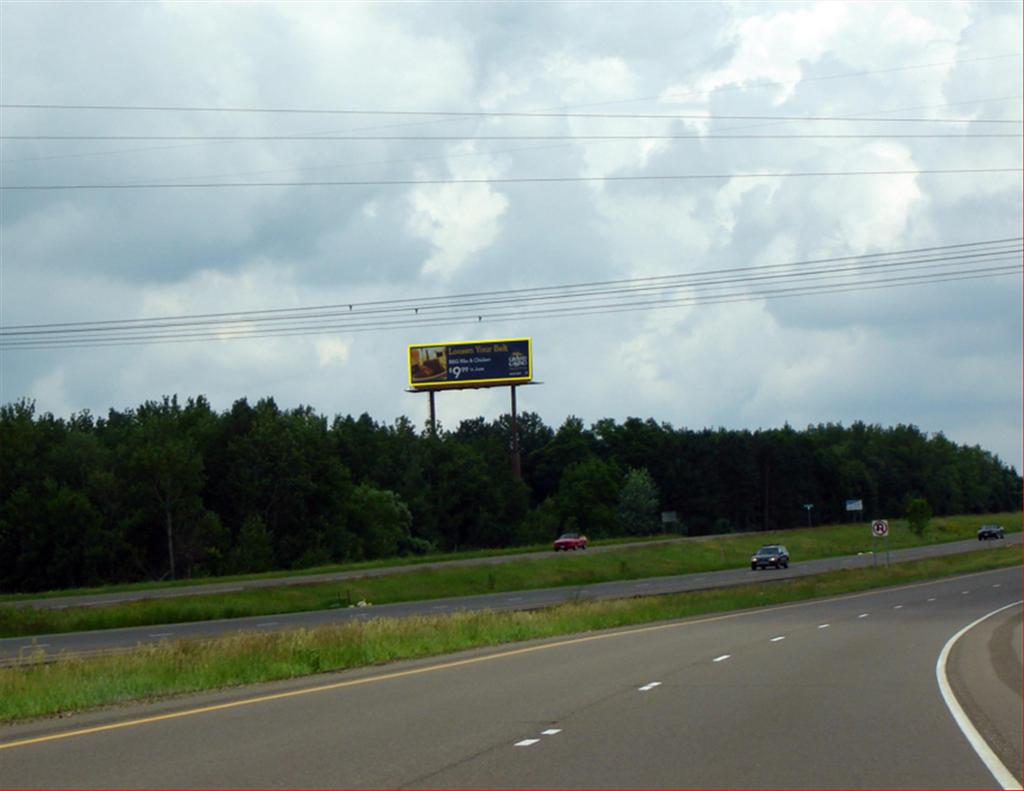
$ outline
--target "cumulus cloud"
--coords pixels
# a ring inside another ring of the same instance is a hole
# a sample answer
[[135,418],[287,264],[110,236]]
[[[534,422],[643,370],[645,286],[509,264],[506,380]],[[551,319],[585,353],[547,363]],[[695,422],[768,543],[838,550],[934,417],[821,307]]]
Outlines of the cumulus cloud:
[[[413,189],[410,196],[410,215],[407,226],[413,234],[430,242],[433,249],[432,254],[423,262],[422,275],[437,275],[444,280],[449,279],[477,253],[494,243],[500,232],[499,221],[509,204],[506,197],[485,183],[471,184],[439,184],[418,186]],[[485,180],[499,175],[501,170],[495,163],[460,159],[451,159],[448,170],[454,180]],[[474,152],[473,143],[467,143],[453,148],[454,156]],[[426,181],[426,173],[420,170],[420,175]]]
[[[972,138],[988,126],[880,125],[701,119],[582,118],[562,114],[904,117],[1011,120],[1020,116],[1020,4],[958,3],[686,4],[592,10],[577,5],[235,4],[78,5],[7,4],[0,41],[4,101],[404,111],[409,114],[4,112],[4,134],[351,135],[375,139],[335,141],[4,141],[4,185],[85,182],[359,181],[359,186],[3,193],[0,302],[4,325],[214,313],[388,300],[666,275],[690,275],[820,259],[1021,235],[1020,139]],[[516,310],[474,323],[301,336],[109,348],[0,351],[0,401],[29,397],[56,413],[130,405],[165,394],[206,395],[221,409],[240,397],[274,396],[279,403],[424,423],[425,402],[404,392],[406,343],[532,335],[539,386],[522,389],[519,404],[557,425],[571,412],[587,420],[635,415],[687,426],[764,427],[825,421],[910,422],[1021,462],[1020,274],[1007,278],[808,297],[652,308],[645,312],[535,318]],[[507,391],[448,393],[438,404],[443,424],[508,411]],[[790,178],[785,173],[1014,167],[1006,174]],[[963,138],[772,138],[776,135],[867,132],[961,132]],[[414,115],[438,111],[548,111],[548,117]],[[513,135],[549,137],[632,134],[624,141],[485,139]],[[502,185],[493,179],[556,176],[594,181]],[[374,184],[374,182],[477,180],[475,184]],[[717,179],[664,180],[686,174],[719,174]],[[659,177],[650,181],[600,181],[629,176]],[[700,140],[651,137],[696,133]]]

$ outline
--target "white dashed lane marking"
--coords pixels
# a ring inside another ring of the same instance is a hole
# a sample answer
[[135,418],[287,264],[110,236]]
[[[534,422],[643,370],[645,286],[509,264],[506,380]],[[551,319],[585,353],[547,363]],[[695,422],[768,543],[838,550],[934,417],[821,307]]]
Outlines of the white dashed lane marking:
[[173,636],[173,633],[154,633],[149,635],[151,637],[161,638],[164,637],[169,637]]
[[830,627],[830,624],[826,623],[822,624],[817,627],[819,629],[825,629]]
[[727,654],[714,658],[716,659],[712,661],[716,663],[721,662],[731,657],[731,655]]
[[965,590],[961,592],[961,595],[966,595],[970,594],[970,592],[969,590]]
[[515,747],[526,747],[531,746],[539,742],[539,739],[526,739],[515,743]]
[[785,639],[785,636],[776,636],[778,637],[771,638],[770,642],[779,642]]
[[995,588],[997,588],[1001,587],[1001,583],[996,583],[992,586]]
[[897,605],[892,609],[896,610],[901,609],[904,607],[901,603],[900,605]]
[[638,691],[643,692],[648,691],[657,687],[661,685],[661,682],[652,682],[638,688]]
[[858,615],[858,618],[861,619],[865,618],[869,616],[869,613],[862,613]]
[[542,730],[542,735],[548,736],[557,734],[561,732],[561,729],[548,729],[543,731]]
[[932,602],[936,601],[936,597],[932,597],[927,599],[928,602]]

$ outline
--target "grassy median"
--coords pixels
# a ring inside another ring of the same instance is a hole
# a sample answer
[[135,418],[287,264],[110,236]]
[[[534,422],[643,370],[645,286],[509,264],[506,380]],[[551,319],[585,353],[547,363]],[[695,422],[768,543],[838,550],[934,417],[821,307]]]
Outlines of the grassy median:
[[185,640],[143,647],[128,652],[95,657],[64,657],[46,664],[40,656],[27,656],[19,665],[0,671],[0,723],[81,711],[103,706],[373,665],[398,660],[446,654],[461,650],[719,612],[785,603],[1015,565],[1021,562],[1021,547],[1013,546],[871,569],[847,570],[782,582],[700,592],[589,603],[570,603],[539,611],[462,613],[449,616],[378,619],[310,630],[302,629],[272,634],[241,633],[210,641]]
[[[745,567],[753,550],[765,543],[785,543],[795,561],[870,552],[873,543],[867,525],[855,524],[741,535],[729,535],[693,541],[629,548],[603,553],[578,552],[513,561],[499,565],[454,566],[309,585],[287,585],[223,593],[137,601],[110,606],[45,609],[0,606],[0,637],[9,637],[269,615],[347,607],[362,601],[378,604],[579,585]],[[1020,513],[937,518],[923,536],[916,535],[901,522],[892,522],[888,548],[892,550],[975,537],[977,527],[984,522],[1000,522],[1010,530],[1019,530]]]

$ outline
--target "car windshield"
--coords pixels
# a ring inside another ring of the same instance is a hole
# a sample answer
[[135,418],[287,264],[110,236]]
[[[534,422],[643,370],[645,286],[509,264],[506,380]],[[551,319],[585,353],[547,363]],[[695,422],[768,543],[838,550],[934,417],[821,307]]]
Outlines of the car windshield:
[[560,538],[563,539],[571,539],[578,538],[580,534],[574,533],[567,533],[562,535]]
[[778,546],[766,546],[758,550],[757,554],[762,555],[770,555],[778,553]]

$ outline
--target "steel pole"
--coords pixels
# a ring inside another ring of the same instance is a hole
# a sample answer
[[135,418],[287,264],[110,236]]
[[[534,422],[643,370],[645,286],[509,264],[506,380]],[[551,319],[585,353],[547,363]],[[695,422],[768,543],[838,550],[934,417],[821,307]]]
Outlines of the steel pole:
[[518,436],[517,416],[516,389],[516,385],[511,385],[511,429],[512,435],[511,439],[512,473],[515,478],[521,480],[522,476]]

